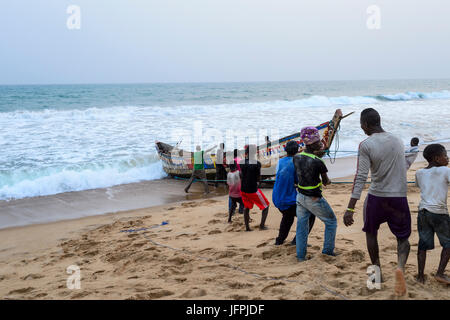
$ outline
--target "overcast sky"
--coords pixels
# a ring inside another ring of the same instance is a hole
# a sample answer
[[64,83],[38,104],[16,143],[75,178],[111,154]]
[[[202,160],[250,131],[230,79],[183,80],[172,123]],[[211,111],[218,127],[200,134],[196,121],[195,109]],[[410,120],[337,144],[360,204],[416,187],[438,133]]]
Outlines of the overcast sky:
[[[0,4],[0,84],[62,83],[193,82],[242,81],[342,80],[356,79],[450,78],[450,2],[445,0],[266,0],[25,0],[2,0]],[[69,16],[66,11],[69,5],[78,5],[81,10],[81,30],[68,30],[66,23]],[[377,5],[381,11],[380,30],[369,29],[366,22],[370,15],[366,11],[370,5]]]

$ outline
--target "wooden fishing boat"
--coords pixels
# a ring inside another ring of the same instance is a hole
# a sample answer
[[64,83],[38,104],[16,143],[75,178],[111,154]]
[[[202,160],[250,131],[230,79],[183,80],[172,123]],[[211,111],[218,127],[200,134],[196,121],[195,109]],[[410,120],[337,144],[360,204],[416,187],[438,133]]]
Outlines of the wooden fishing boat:
[[[164,171],[170,176],[176,177],[187,178],[191,176],[193,168],[193,153],[156,140],[156,150],[162,162]],[[300,137],[300,132],[273,141],[267,142],[257,147],[257,157],[262,165],[261,175],[266,179],[275,177],[276,171],[276,166],[279,159],[286,156],[284,149],[285,145],[290,141],[295,141],[299,144],[300,152],[306,147]],[[353,113],[343,116],[342,111],[338,109],[331,120],[316,126],[321,136],[321,140],[324,146],[325,151],[329,150],[342,119]],[[215,177],[215,154],[204,153],[204,158],[205,162],[204,169],[209,180]],[[326,152],[322,152],[317,155],[322,157]]]

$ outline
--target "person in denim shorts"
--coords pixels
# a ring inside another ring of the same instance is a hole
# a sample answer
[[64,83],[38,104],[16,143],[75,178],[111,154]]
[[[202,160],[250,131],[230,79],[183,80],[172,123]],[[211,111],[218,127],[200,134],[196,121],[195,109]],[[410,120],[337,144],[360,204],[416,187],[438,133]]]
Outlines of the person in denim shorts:
[[423,155],[429,164],[426,168],[416,171],[416,184],[421,190],[421,200],[419,206],[419,211],[417,221],[419,235],[418,254],[418,273],[417,280],[422,283],[426,282],[424,272],[426,256],[426,251],[434,249],[434,234],[436,234],[442,247],[441,257],[437,272],[434,277],[438,281],[448,285],[450,282],[450,277],[445,275],[445,270],[450,257],[450,218],[447,205],[448,186],[450,183],[450,170],[447,166],[449,162],[445,147],[439,144],[430,144],[425,149]]

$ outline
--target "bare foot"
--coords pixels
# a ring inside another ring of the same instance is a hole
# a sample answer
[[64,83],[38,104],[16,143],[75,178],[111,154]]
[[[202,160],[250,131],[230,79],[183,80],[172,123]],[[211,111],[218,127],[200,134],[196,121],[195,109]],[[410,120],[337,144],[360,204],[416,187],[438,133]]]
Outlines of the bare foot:
[[436,274],[434,278],[439,282],[449,285],[450,285],[450,278],[444,274],[440,275]]
[[265,226],[261,226],[260,225],[259,230],[267,230],[269,229]]
[[417,275],[416,277],[416,281],[422,284],[426,283],[425,282],[425,276],[423,275]]
[[395,295],[398,296],[404,296],[406,293],[406,284],[403,272],[400,268],[397,268],[395,271]]

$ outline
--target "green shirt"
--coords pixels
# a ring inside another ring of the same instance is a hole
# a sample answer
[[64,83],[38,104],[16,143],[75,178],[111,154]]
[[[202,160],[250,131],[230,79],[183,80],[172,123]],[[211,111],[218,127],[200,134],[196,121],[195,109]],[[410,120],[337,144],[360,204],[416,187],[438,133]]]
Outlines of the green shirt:
[[200,170],[204,169],[204,161],[203,152],[205,151],[196,151],[198,152],[194,152],[194,170]]

